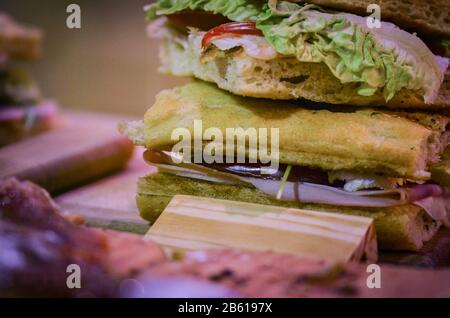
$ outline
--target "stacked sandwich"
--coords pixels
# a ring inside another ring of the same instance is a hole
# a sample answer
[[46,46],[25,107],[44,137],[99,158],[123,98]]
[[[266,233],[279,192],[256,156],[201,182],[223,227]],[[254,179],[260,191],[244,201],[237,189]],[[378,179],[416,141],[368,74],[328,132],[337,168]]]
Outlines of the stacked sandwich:
[[[160,93],[142,121],[122,125],[121,130],[136,144],[147,148],[144,159],[159,169],[158,173],[141,178],[138,184],[137,202],[143,218],[154,222],[174,195],[182,194],[374,217],[380,247],[384,249],[418,250],[444,225],[450,225],[450,154],[445,153],[450,142],[447,113],[450,108],[450,78],[446,77],[448,65],[448,47],[450,42],[449,3],[443,0],[432,4],[416,1],[405,7],[401,0],[379,1],[382,19],[380,28],[371,28],[363,15],[371,1],[339,1],[217,0],[159,0],[147,7],[150,34],[162,40],[161,54],[162,72],[199,79],[187,85]],[[186,154],[174,153],[173,147],[180,141],[171,134],[178,128],[186,128],[191,134],[193,144],[198,136],[203,147],[213,144],[216,153],[225,154],[230,146],[212,136],[195,134],[194,122],[201,119],[203,131],[213,126],[226,135],[227,128],[240,128],[243,135],[248,129],[277,128],[279,132],[278,169],[268,174],[267,162],[254,161],[252,147],[231,147],[235,158],[246,157],[246,163],[229,162],[228,157],[221,162],[194,162],[186,160]]]
[[27,60],[36,60],[41,55],[41,47],[42,35],[41,31],[35,28],[21,25],[6,15],[0,12],[0,146],[15,142],[23,138],[51,128],[54,124],[56,115],[57,108],[54,103],[42,99],[39,89],[28,73],[12,62]]

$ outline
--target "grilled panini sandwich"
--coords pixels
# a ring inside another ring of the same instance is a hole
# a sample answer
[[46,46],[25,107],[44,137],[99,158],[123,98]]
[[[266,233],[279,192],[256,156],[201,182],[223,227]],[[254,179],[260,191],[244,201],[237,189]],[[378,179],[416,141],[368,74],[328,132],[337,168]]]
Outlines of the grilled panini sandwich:
[[[380,248],[395,250],[418,250],[444,225],[450,225],[450,136],[448,128],[450,100],[448,71],[449,5],[444,1],[429,3],[412,0],[407,8],[399,1],[375,1],[381,8],[381,28],[371,27],[365,12],[369,1],[325,1],[229,0],[159,0],[146,7],[150,34],[161,39],[161,70],[174,75],[187,75],[203,80],[160,93],[142,121],[125,124],[119,128],[135,143],[148,149],[143,158],[159,169],[159,173],[140,178],[138,185],[137,203],[143,217],[151,222],[155,221],[174,195],[183,194],[374,217]],[[246,140],[251,129],[278,129],[278,144],[275,150],[279,164],[276,169],[254,156],[260,149],[261,141],[240,148],[233,138],[231,144],[211,134],[195,134],[195,121],[201,121],[203,132],[212,127],[226,137],[228,128],[238,129],[234,137]],[[191,153],[181,152],[174,132],[181,128],[189,132],[188,144],[200,145],[201,150],[212,149],[224,160],[192,161]]]

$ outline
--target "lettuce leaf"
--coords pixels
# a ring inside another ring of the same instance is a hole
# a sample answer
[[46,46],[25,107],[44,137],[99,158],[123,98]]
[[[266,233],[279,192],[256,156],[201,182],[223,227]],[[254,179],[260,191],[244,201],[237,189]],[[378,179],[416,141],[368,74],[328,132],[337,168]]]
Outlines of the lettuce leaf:
[[236,22],[255,21],[257,17],[261,12],[265,1],[257,0],[160,0],[155,3],[150,5],[145,8],[147,15],[147,19],[151,21],[162,15],[168,15],[187,10],[200,10],[223,15],[229,19]]
[[421,92],[426,103],[432,103],[437,96],[449,61],[437,58],[418,37],[402,30],[391,23],[383,22],[380,29],[368,29],[365,18],[345,13],[329,13],[314,5],[274,0],[263,1],[237,0],[160,0],[146,8],[149,20],[162,16],[186,10],[202,10],[224,15],[232,21],[255,21],[258,29],[262,31],[266,40],[281,54],[295,57],[302,62],[325,63],[334,75],[343,83],[360,83],[357,89],[358,95],[371,96],[379,91],[383,93],[384,98],[388,101],[404,88]]

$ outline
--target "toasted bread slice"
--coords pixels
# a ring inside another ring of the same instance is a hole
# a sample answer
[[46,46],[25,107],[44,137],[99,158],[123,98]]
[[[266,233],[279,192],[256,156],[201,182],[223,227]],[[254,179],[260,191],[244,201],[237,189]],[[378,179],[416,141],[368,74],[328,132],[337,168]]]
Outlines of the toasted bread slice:
[[404,89],[397,93],[393,99],[387,102],[380,91],[371,96],[362,96],[357,93],[358,83],[341,83],[332,73],[324,63],[310,63],[300,62],[294,57],[280,57],[269,60],[256,59],[246,54],[244,50],[235,50],[224,52],[216,48],[210,49],[207,58],[201,57],[201,50],[192,44],[187,48],[183,48],[173,41],[163,40],[161,48],[161,72],[179,76],[192,76],[215,84],[222,89],[243,96],[281,100],[307,99],[312,101],[333,104],[339,109],[341,104],[360,106],[370,106],[374,107],[383,106],[391,108],[408,108],[434,110],[445,110],[450,108],[450,76],[446,76],[438,96],[432,104],[425,104],[422,94],[415,91]]
[[[308,107],[298,103],[239,97],[218,89],[213,85],[198,81],[182,87],[164,91],[157,96],[155,105],[145,114],[144,122],[131,123],[122,127],[122,131],[135,143],[152,150],[169,149],[178,142],[172,139],[174,129],[182,127],[188,129],[194,137],[194,120],[202,120],[203,130],[216,126],[226,137],[226,129],[230,128],[279,129],[279,163],[320,168],[324,170],[339,170],[372,172],[392,177],[403,177],[413,180],[426,180],[430,178],[429,165],[437,162],[448,143],[448,139],[445,131],[448,120],[445,116],[421,114],[410,114],[376,111],[368,109],[347,109],[343,111],[330,111],[330,109]],[[429,122],[436,122],[432,126]]]
[[0,58],[15,59],[22,59],[31,60],[39,58],[41,55],[41,43],[43,34],[40,30],[34,27],[31,27],[20,24],[5,14],[0,12]]

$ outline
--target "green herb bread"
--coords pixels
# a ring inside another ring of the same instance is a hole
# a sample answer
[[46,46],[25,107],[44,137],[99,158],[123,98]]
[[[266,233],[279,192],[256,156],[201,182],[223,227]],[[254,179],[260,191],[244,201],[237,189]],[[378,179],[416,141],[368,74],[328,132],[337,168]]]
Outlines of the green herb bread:
[[389,208],[356,208],[310,204],[303,204],[279,201],[252,187],[214,183],[206,181],[190,179],[167,174],[158,173],[140,179],[138,183],[137,204],[142,217],[151,222],[155,221],[176,194],[199,196],[269,205],[333,212],[370,217],[374,218],[379,248],[387,250],[408,250],[415,251],[420,249],[424,243],[433,237],[440,225],[429,218],[425,211],[417,206],[411,205]]
[[146,113],[143,121],[126,124],[121,127],[122,132],[136,144],[153,150],[170,149],[179,141],[172,139],[172,132],[178,128],[187,128],[194,137],[194,120],[202,120],[203,130],[213,127],[219,128],[225,137],[227,128],[254,128],[279,129],[279,143],[280,163],[320,168],[325,171],[334,170],[359,171],[365,174],[376,173],[391,177],[403,177],[413,180],[430,180],[429,164],[438,162],[449,141],[446,129],[448,118],[444,116],[421,113],[409,113],[378,111],[367,109],[347,109],[343,111],[331,111],[326,109],[302,107],[302,103],[245,98],[230,94],[217,88],[213,85],[198,81],[173,89],[163,91],[156,98],[156,102]]
[[370,96],[362,96],[357,93],[358,83],[341,83],[324,63],[316,63],[300,62],[294,57],[279,57],[275,59],[267,60],[256,59],[248,55],[242,49],[223,52],[216,48],[209,49],[205,56],[201,57],[201,50],[198,44],[191,41],[185,48],[170,40],[162,40],[160,50],[161,72],[178,76],[193,76],[202,80],[214,83],[220,88],[241,96],[264,98],[280,100],[299,99],[303,98],[308,100],[338,105],[343,104],[359,106],[378,106],[382,105],[392,108],[420,108],[437,110],[450,108],[450,77],[446,76],[436,99],[432,104],[426,104],[419,92],[405,89],[397,93],[394,98],[387,102],[380,91]]

